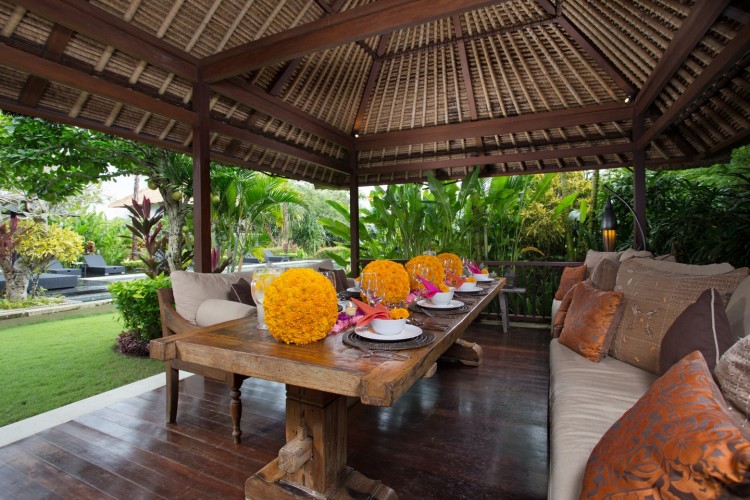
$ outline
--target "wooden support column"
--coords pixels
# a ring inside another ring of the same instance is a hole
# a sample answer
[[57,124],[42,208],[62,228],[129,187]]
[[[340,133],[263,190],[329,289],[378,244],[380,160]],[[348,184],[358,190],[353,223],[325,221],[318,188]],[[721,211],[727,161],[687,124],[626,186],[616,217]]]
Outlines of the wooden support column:
[[[637,222],[634,220],[634,249],[647,249],[647,245],[644,239],[643,235],[648,234],[647,228],[646,207],[646,181],[645,177],[646,165],[646,160],[645,145],[640,147],[638,145],[645,129],[645,121],[642,115],[634,117],[633,128],[633,142],[634,146],[633,159],[633,194],[634,192],[633,208]],[[642,235],[637,224],[639,224],[643,231]]]
[[193,132],[192,152],[193,156],[193,173],[194,247],[194,267],[196,272],[211,272],[211,237],[210,214],[210,174],[209,91],[199,72],[198,80],[194,83],[192,104],[196,117]]
[[354,277],[359,276],[360,249],[359,242],[359,215],[358,192],[359,187],[358,178],[358,152],[356,148],[351,151],[350,160],[350,227],[351,275]]

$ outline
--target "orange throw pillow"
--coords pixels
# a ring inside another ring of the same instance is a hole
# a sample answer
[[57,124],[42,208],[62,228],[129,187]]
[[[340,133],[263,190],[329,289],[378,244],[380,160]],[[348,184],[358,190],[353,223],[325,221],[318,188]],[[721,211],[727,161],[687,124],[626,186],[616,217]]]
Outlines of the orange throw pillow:
[[558,300],[562,300],[567,292],[574,286],[579,283],[582,282],[586,271],[586,265],[582,265],[575,267],[568,267],[564,268],[560,281],[559,286],[555,294],[554,298]]
[[694,351],[669,369],[604,435],[591,453],[585,471],[581,498],[746,498],[750,491],[750,441],[744,438],[726,408],[724,400],[710,373],[701,352]]
[[581,284],[579,283],[570,289],[565,295],[561,303],[553,320],[552,337],[557,339],[560,335],[565,322],[565,319],[571,303],[574,291]]
[[581,355],[594,362],[598,362],[605,357],[617,327],[621,313],[622,293],[597,290],[589,280],[583,282],[572,290],[572,298],[564,322],[559,342]]

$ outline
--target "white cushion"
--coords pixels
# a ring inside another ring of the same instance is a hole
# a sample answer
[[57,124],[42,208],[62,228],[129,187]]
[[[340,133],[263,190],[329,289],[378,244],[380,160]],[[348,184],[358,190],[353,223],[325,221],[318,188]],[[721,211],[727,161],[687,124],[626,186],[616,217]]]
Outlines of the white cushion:
[[550,423],[550,469],[548,498],[558,500],[579,499],[585,467],[591,452],[602,436],[646,391],[658,376],[607,356],[599,363],[592,362],[559,343],[557,339],[552,339],[550,347],[549,419]]
[[256,307],[228,300],[218,299],[208,299],[199,306],[196,313],[196,324],[200,326],[211,326],[219,323],[250,316],[256,314]]

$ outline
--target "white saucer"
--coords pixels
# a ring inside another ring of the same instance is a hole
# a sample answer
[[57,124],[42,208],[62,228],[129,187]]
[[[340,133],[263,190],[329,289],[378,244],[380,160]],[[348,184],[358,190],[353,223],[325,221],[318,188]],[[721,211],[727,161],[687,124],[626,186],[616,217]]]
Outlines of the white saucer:
[[432,303],[427,300],[421,300],[417,302],[419,306],[430,309],[456,309],[461,307],[465,304],[463,302],[455,300],[451,300],[448,304],[442,305],[436,305]]
[[361,291],[361,289],[357,289],[357,288],[350,287],[345,290],[350,293],[358,293],[358,295]]
[[485,282],[494,281],[493,278],[492,278],[488,276],[485,278],[479,279],[481,278],[476,278],[476,275],[475,277],[477,280],[477,282]]
[[483,289],[479,287],[475,287],[475,288],[468,290],[463,290],[457,289],[453,292],[455,293],[464,294],[479,294],[484,292],[484,289]]
[[407,323],[405,327],[401,333],[394,335],[384,335],[376,333],[369,324],[364,326],[355,328],[355,333],[364,338],[381,341],[396,341],[414,338],[422,334],[422,329],[416,326]]

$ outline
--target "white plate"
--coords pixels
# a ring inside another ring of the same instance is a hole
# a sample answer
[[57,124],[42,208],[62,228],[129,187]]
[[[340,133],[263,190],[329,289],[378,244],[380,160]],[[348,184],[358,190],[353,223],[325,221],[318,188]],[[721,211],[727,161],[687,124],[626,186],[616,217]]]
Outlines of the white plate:
[[417,302],[419,306],[430,309],[456,309],[461,307],[465,304],[463,302],[455,300],[451,300],[448,304],[442,305],[436,305],[432,303],[427,300],[421,300]]
[[455,293],[464,294],[479,294],[484,293],[484,289],[477,287],[473,288],[475,289],[467,290],[463,290],[457,289],[456,288]]
[[477,280],[477,282],[483,282],[494,281],[493,278],[492,278],[487,275],[486,278],[482,278],[482,279],[475,277]]
[[347,288],[347,290],[346,291],[350,293],[360,293],[361,291],[361,289],[359,289],[351,287],[352,288]]
[[396,341],[414,338],[422,334],[422,329],[413,325],[407,324],[402,332],[396,335],[384,335],[376,333],[369,324],[364,326],[355,328],[355,333],[364,338],[382,341]]

